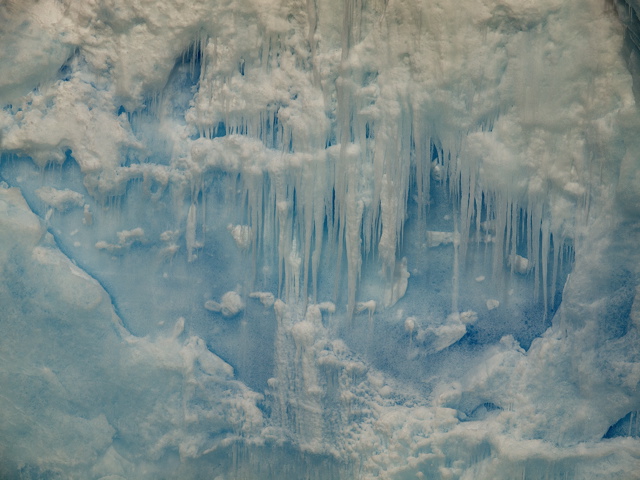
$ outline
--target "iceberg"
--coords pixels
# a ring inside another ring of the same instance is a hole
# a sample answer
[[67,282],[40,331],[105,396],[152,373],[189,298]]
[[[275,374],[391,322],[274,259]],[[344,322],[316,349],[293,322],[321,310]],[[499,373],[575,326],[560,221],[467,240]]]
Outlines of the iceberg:
[[148,1],[6,0],[0,7],[0,475],[9,479],[396,479],[634,479],[640,463],[640,111],[640,5],[635,1],[391,0],[162,0]]

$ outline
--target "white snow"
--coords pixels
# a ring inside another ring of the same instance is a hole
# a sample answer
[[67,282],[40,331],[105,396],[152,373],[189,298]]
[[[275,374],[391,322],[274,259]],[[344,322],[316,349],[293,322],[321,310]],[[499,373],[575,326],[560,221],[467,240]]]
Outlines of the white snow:
[[252,231],[250,226],[244,225],[228,225],[227,229],[228,229],[234,240],[239,249],[244,250],[248,249],[250,247],[252,238]]
[[531,269],[531,267],[528,259],[517,254],[510,257],[509,260],[508,265],[512,267],[514,271],[519,274],[527,274]]
[[229,291],[223,295],[219,303],[211,300],[205,301],[204,307],[208,310],[214,312],[220,312],[225,317],[233,317],[243,311],[245,306],[241,296],[236,291]]
[[427,246],[431,248],[437,247],[443,245],[447,245],[459,242],[459,235],[454,234],[454,232],[445,232],[431,231],[427,231]]
[[143,242],[144,240],[144,231],[140,226],[133,229],[117,232],[118,243],[114,244],[103,241],[96,242],[95,247],[100,250],[105,250],[111,252],[120,252],[130,248],[133,244]]
[[266,307],[271,307],[275,303],[275,299],[274,295],[270,292],[251,292],[249,295],[250,298],[256,298]]
[[0,431],[0,477],[41,478],[412,478],[632,478],[640,458],[637,422],[640,409],[639,303],[640,123],[635,97],[640,91],[640,6],[633,2],[539,0],[389,1],[180,0],[136,1],[10,0],[0,3],[0,347]]
[[498,300],[494,299],[488,299],[486,302],[487,311],[488,310],[493,310],[499,307],[500,306],[500,302]]
[[46,204],[54,208],[60,212],[64,212],[74,207],[82,207],[84,204],[84,195],[68,189],[60,190],[50,187],[43,187],[36,190],[36,193],[41,200]]

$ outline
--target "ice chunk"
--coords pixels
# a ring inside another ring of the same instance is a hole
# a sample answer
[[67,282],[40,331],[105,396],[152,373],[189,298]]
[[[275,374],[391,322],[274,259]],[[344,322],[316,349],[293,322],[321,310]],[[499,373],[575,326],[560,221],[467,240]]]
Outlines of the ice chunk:
[[317,304],[318,308],[322,311],[331,314],[335,313],[336,309],[336,305],[332,302],[327,302],[329,301],[325,302],[322,302]]
[[234,240],[236,244],[240,250],[245,250],[249,248],[251,244],[252,238],[252,230],[250,226],[246,225],[233,225],[229,224],[227,228]]
[[431,166],[431,176],[433,180],[437,182],[441,182],[444,178],[444,170],[441,164],[438,163],[434,161]]
[[117,233],[119,245],[125,246],[129,246],[136,242],[140,242],[144,237],[144,229],[138,227],[131,230],[127,230],[121,231]]
[[236,291],[229,291],[223,295],[220,303],[210,300],[205,302],[204,306],[207,310],[215,312],[220,312],[224,317],[231,318],[243,311],[245,306],[241,296]]
[[463,337],[467,333],[466,325],[474,323],[477,319],[477,314],[471,310],[457,314],[453,314],[447,317],[446,321],[443,325],[433,326],[418,330],[416,336],[416,340],[422,343],[425,352],[431,354],[441,351],[455,343]]
[[489,311],[493,310],[499,307],[500,303],[498,300],[492,299],[488,299],[486,302],[486,306]]
[[119,243],[113,244],[103,241],[98,241],[94,246],[99,250],[105,250],[112,253],[122,253],[136,243],[140,243],[144,241],[144,229],[137,227],[131,230],[125,230],[117,232],[118,242]]
[[274,295],[270,292],[251,292],[249,295],[250,298],[255,298],[259,300],[266,307],[271,307],[275,303],[275,299]]
[[46,204],[54,208],[60,212],[64,212],[75,207],[82,207],[84,204],[84,195],[68,189],[61,190],[50,187],[42,187],[36,190],[36,193],[41,200]]
[[416,318],[412,316],[411,317],[407,317],[404,323],[405,332],[406,331],[410,334],[412,334],[416,329]]
[[164,242],[174,242],[179,237],[180,231],[178,230],[167,230],[163,232],[162,232],[160,236],[160,240]]
[[90,210],[90,206],[87,204],[84,205],[83,214],[83,218],[82,222],[84,225],[91,226],[93,223],[93,215]]
[[443,245],[455,244],[454,243],[459,241],[459,234],[452,232],[427,231],[427,247],[433,248]]
[[188,257],[188,261],[191,262],[195,260],[196,258],[194,251],[197,247],[196,242],[196,205],[192,203],[189,208],[187,217],[185,238],[186,236],[186,245]]
[[528,274],[532,267],[528,259],[522,256],[516,254],[511,256],[508,263],[511,268],[517,273],[523,275]]

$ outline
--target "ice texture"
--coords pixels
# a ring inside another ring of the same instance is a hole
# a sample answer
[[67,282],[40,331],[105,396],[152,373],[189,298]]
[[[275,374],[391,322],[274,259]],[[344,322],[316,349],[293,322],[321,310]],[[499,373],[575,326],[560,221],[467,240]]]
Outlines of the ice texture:
[[635,98],[640,98],[640,5],[637,1],[489,0],[319,0],[162,0],[152,1],[5,0],[0,11],[0,477],[30,479],[271,479],[640,479],[640,236],[640,119]]

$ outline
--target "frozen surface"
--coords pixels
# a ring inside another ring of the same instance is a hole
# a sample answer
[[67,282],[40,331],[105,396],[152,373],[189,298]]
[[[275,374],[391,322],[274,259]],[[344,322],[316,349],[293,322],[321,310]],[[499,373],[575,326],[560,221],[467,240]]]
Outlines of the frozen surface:
[[640,74],[640,4],[634,1],[493,0],[437,1],[108,0],[6,0],[0,8],[0,475],[12,479],[418,479],[640,479],[640,136],[636,99]]

